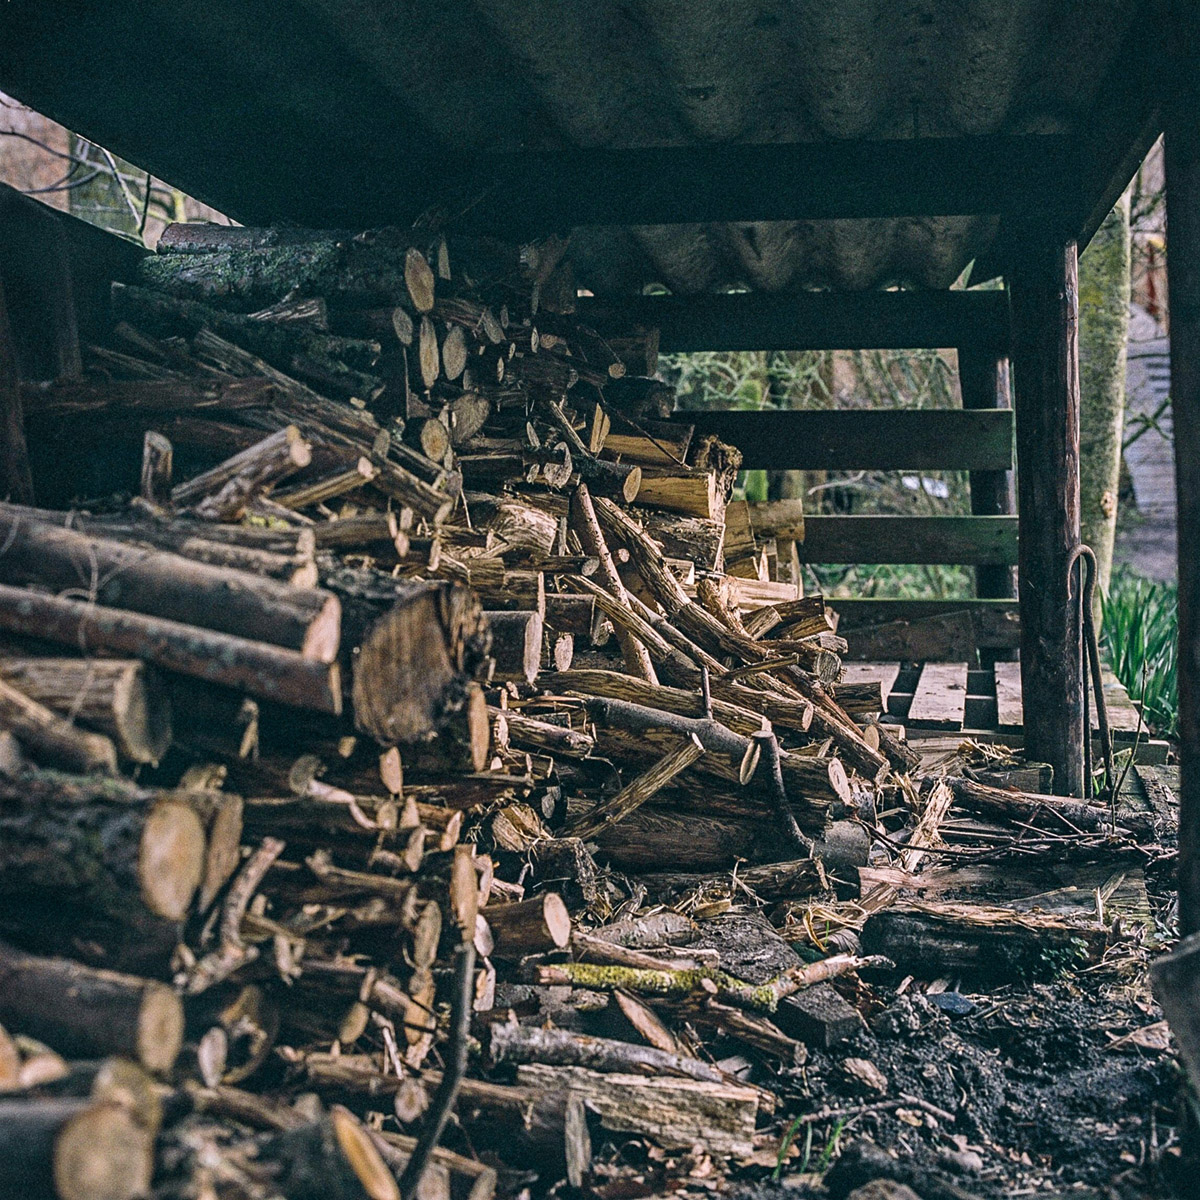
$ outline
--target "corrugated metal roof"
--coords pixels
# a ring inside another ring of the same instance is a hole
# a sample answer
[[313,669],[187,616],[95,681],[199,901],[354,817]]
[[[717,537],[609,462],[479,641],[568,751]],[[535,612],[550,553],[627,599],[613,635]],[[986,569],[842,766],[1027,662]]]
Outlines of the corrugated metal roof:
[[[429,188],[403,189],[405,156],[417,148],[449,164],[468,154],[559,150],[1067,133],[1077,132],[1140,12],[1139,0],[511,0],[440,0],[435,4],[372,0],[265,0],[257,4],[38,4],[13,0],[0,8],[0,87],[224,210],[252,222],[274,217],[342,224],[349,212],[406,218]],[[631,291],[653,282],[687,293],[735,286],[771,290],[811,287],[948,286],[997,234],[994,216],[581,229],[574,234],[578,281],[600,292]]]

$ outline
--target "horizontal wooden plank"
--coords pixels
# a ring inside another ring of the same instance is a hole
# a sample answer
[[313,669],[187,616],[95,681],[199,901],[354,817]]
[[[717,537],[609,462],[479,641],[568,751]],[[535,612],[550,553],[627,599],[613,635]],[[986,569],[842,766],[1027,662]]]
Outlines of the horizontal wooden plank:
[[1018,518],[1003,516],[935,517],[869,516],[806,516],[804,542],[796,545],[802,561],[817,563],[853,563],[872,564],[897,563],[979,565],[983,564],[1014,565],[1017,561]]
[[[452,189],[475,200],[460,218],[464,228],[513,236],[585,225],[640,225],[742,221],[774,221],[1047,212],[1070,180],[1070,140],[1060,135],[977,136],[755,145],[729,143],[673,147],[555,150],[444,159],[437,163],[444,193]],[[427,162],[409,170],[407,182],[424,177]]]
[[738,447],[743,453],[743,466],[748,469],[796,470],[1008,470],[1013,462],[1013,414],[1010,409],[970,410],[929,410],[688,411],[677,414],[679,420],[695,426],[696,435],[713,434]]
[[1023,729],[1023,708],[1019,662],[998,662],[993,665],[997,706],[997,725],[1001,731]]
[[967,693],[968,667],[965,662],[951,663],[929,663],[924,666],[908,713],[907,724],[911,727],[950,729],[962,729]]
[[966,345],[1003,353],[1008,349],[1010,324],[1007,293],[1001,290],[959,291],[887,291],[873,292],[733,293],[691,296],[661,295],[632,297],[619,303],[582,296],[577,303],[581,319],[603,331],[621,332],[633,323],[659,329],[661,353],[709,351],[833,350],[952,348]]
[[1006,600],[908,600],[885,598],[829,601],[839,618],[839,632],[850,641],[849,657],[870,660],[894,657],[908,661],[973,659],[978,650],[1009,653],[1019,647],[1020,629],[1017,601]]

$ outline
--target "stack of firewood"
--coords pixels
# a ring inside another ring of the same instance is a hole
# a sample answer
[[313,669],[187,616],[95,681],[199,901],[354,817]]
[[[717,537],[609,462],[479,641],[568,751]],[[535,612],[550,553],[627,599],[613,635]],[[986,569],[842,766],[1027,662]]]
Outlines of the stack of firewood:
[[[26,389],[32,440],[69,417],[74,439],[119,456],[132,441],[142,449],[141,479],[112,479],[126,497],[80,509],[0,509],[0,951],[0,1119],[0,1183],[36,1182],[35,1196],[136,1196],[212,1197],[423,1194],[484,1200],[497,1181],[490,1166],[434,1146],[454,1101],[469,1144],[515,1155],[514,1142],[577,1184],[587,1168],[588,1121],[676,1148],[701,1141],[718,1154],[751,1154],[757,1113],[772,1099],[704,1059],[700,1042],[679,1041],[634,993],[660,994],[694,1022],[794,1063],[802,1048],[768,1019],[782,998],[859,964],[844,954],[752,986],[698,953],[664,949],[693,925],[605,924],[748,860],[761,895],[792,899],[826,887],[821,849],[893,771],[907,772],[915,756],[879,718],[880,687],[840,687],[842,641],[821,597],[801,597],[786,549],[803,531],[796,507],[732,501],[738,453],[671,420],[653,330],[588,328],[578,320],[564,244],[512,247],[481,241],[175,226],[132,286],[114,285],[112,342],[93,348],[87,376]],[[488,1022],[500,988],[516,980],[615,989],[638,1044]],[[487,1077],[464,1080],[472,1016],[486,1048]],[[633,1104],[628,1080],[649,1073],[655,1083]]]

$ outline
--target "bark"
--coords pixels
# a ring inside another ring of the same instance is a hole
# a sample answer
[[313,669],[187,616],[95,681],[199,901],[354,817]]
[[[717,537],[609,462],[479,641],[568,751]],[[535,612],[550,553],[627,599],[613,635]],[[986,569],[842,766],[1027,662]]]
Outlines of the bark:
[[162,1074],[172,1068],[182,1046],[184,1027],[183,1007],[177,995],[162,983],[89,967],[64,959],[34,957],[0,943],[0,1021],[8,1028],[46,1042],[63,1055],[88,1058],[119,1054],[134,1059],[148,1070]]
[[115,773],[117,768],[116,748],[111,740],[103,735],[85,732],[0,677],[0,727],[10,731],[34,757],[49,765],[59,766],[84,773],[95,772]]
[[12,684],[34,700],[112,737],[122,757],[132,762],[157,764],[171,743],[171,709],[169,695],[157,673],[137,660],[7,657],[0,658],[0,679]]
[[481,911],[487,920],[495,942],[494,957],[503,960],[518,959],[527,955],[565,948],[570,939],[571,921],[564,903],[558,893],[548,892],[531,899],[507,904],[489,905]]
[[1092,547],[1097,557],[1096,616],[1099,620],[1100,593],[1108,590],[1112,567],[1124,417],[1126,354],[1129,315],[1131,246],[1130,235],[1130,199],[1126,192],[1102,224],[1079,261],[1080,470],[1081,542]]

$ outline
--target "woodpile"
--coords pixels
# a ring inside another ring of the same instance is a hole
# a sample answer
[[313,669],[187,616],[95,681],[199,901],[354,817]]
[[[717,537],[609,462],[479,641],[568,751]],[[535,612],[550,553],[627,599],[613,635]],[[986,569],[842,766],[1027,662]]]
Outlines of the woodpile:
[[[804,1063],[798,999],[903,953],[951,954],[955,914],[872,909],[861,944],[750,980],[702,944],[702,921],[747,896],[785,915],[867,864],[860,825],[918,760],[894,726],[880,725],[880,688],[839,685],[844,644],[821,597],[801,595],[788,558],[804,524],[794,501],[755,509],[732,497],[738,452],[671,420],[653,330],[583,326],[562,242],[519,247],[379,231],[359,235],[176,225],[133,285],[113,285],[111,342],[92,348],[86,377],[27,387],[31,438],[69,419],[75,440],[130,465],[112,501],[67,510],[0,505],[0,1091],[0,1181],[33,1197],[352,1197],[486,1200],[529,1168],[579,1186],[593,1168],[592,1137],[644,1139],[675,1160],[698,1143],[717,1159],[753,1160],[777,1140],[764,1131],[777,1100],[755,1072],[711,1053],[713,1039],[776,1067]],[[961,780],[947,794],[969,811],[1026,823],[1051,808],[1087,830],[1089,814]],[[439,1145],[453,1116],[455,1151]]]

